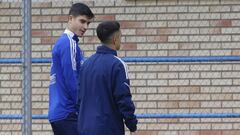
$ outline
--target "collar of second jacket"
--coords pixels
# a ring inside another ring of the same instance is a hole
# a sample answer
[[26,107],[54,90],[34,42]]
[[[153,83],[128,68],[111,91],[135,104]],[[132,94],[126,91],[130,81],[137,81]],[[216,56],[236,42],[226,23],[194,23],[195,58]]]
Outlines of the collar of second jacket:
[[117,51],[110,48],[105,45],[100,45],[102,46],[98,46],[97,49],[97,53],[103,53],[108,54],[112,54],[116,56],[117,56]]

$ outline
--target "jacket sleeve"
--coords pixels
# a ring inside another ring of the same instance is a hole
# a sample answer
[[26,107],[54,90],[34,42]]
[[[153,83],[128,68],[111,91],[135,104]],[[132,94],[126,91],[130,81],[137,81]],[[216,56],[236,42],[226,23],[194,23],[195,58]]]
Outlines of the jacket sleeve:
[[61,62],[62,74],[64,78],[64,85],[67,91],[66,91],[70,96],[73,102],[76,103],[77,97],[77,82],[76,82],[78,77],[78,73],[76,69],[77,64],[76,57],[76,47],[72,41],[72,45],[68,45],[71,43],[67,43],[69,44],[62,48],[61,49],[60,60]]
[[125,123],[128,128],[131,132],[133,132],[137,130],[137,120],[135,114],[134,116],[135,108],[135,107],[131,98],[132,97],[130,92],[129,83],[130,85],[129,81],[127,67],[124,62],[120,62],[114,68],[115,75],[114,78],[115,78],[114,80],[115,88],[113,93],[115,101],[117,105],[119,110],[125,121]]

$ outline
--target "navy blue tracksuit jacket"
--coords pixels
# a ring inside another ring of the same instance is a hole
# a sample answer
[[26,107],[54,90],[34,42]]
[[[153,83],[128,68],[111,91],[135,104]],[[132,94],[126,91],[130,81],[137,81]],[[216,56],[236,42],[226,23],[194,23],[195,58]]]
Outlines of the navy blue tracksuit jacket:
[[80,105],[78,121],[78,130],[80,135],[124,135],[124,122],[131,132],[136,130],[137,120],[134,114],[135,109],[131,96],[129,85],[129,80],[128,75],[127,66],[121,59],[117,57],[117,52],[103,45],[97,48],[97,52],[85,61],[80,71],[79,83],[79,87],[78,92]]

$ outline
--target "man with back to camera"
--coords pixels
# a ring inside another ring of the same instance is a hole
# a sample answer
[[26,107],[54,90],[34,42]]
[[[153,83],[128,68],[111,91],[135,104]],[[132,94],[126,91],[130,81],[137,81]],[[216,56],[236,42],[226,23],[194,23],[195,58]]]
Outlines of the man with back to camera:
[[48,117],[52,127],[54,135],[77,135],[77,115],[78,109],[76,104],[77,98],[77,79],[79,76],[80,66],[83,59],[83,55],[81,50],[78,45],[78,41],[79,41],[78,37],[82,37],[88,28],[90,23],[94,17],[94,15],[88,6],[82,3],[76,3],[72,5],[72,6],[69,12],[68,23],[66,30],[64,32],[56,42],[52,51],[52,60],[50,81],[49,92],[49,115]]
[[97,30],[97,36],[102,41],[102,45],[98,47],[96,53],[86,60],[82,66],[80,71],[79,84],[79,96],[78,102],[80,102],[80,107],[78,119],[78,127],[79,135],[125,135],[124,127],[124,123],[133,134],[137,128],[137,120],[135,114],[134,116],[135,107],[132,100],[129,86],[129,82],[127,66],[117,55],[116,50],[120,50],[121,37],[120,24],[115,21],[108,21],[102,23],[98,25]]

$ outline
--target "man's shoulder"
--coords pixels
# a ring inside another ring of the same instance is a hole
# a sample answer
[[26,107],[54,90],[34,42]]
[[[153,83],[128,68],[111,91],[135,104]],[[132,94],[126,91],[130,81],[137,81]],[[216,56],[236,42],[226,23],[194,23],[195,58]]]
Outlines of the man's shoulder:
[[114,65],[125,65],[125,62],[119,57],[112,54],[105,54],[104,57],[105,60],[104,61],[109,64]]
[[115,63],[122,65],[125,65],[125,63],[120,57],[116,56],[113,57],[115,58],[113,58]]
[[67,35],[68,34],[63,33],[58,39],[56,42],[56,44],[64,44],[68,43],[69,45],[70,39]]
[[68,34],[63,33],[57,40],[54,45],[54,48],[63,48],[63,49],[69,46],[70,42],[70,40],[68,36],[66,35]]

